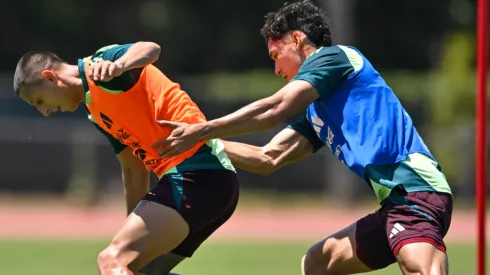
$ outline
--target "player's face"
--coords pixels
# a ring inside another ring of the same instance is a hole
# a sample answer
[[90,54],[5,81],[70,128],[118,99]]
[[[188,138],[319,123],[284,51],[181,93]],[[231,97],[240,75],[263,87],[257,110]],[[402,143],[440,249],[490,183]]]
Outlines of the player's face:
[[65,111],[74,112],[78,107],[80,102],[72,97],[67,85],[65,85],[55,77],[53,78],[45,78],[41,80],[39,84],[31,86],[24,87],[20,90],[19,95],[24,101],[37,108],[40,113],[45,116],[48,116],[58,111],[67,112]]
[[268,40],[268,48],[270,57],[275,61],[275,73],[287,81],[289,81],[297,74],[302,62],[300,50],[299,52],[297,45],[292,38],[288,35],[280,40]]

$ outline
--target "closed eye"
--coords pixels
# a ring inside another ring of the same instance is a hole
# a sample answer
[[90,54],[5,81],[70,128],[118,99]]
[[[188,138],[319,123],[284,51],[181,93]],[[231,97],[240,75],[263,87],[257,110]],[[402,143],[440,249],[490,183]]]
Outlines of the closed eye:
[[277,53],[271,53],[270,55],[271,59],[276,60],[277,60]]

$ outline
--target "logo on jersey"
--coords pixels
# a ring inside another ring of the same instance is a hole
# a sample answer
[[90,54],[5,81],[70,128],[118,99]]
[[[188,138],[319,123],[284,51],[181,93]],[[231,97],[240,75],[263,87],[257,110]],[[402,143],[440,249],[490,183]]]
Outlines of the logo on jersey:
[[106,115],[102,113],[100,113],[100,116],[103,122],[108,129],[111,129],[114,122]]
[[144,161],[146,159],[147,155],[145,150],[141,149],[137,149],[134,151],[134,155],[138,157],[140,160]]
[[311,123],[314,129],[318,136],[319,137],[320,137],[320,133],[323,126],[324,126],[324,121],[319,118],[315,116],[312,116],[311,119]]
[[131,143],[131,147],[136,148],[140,148],[141,146],[140,147],[140,142],[138,141],[134,141],[132,142]]
[[[339,143],[335,148],[335,150],[333,150],[333,146],[335,139],[335,135],[334,133],[328,125],[327,128],[327,134],[325,139],[324,142],[331,152],[335,155],[337,159],[341,159],[342,149],[341,145]],[[312,115],[309,120],[312,126],[318,137],[322,140],[321,131],[322,129],[325,125],[324,121],[320,118]]]
[[121,129],[117,130],[116,135],[117,139],[122,143],[123,143],[129,138],[130,138],[131,135],[125,131],[124,130],[123,128],[119,128]]
[[[155,159],[148,158],[150,157],[144,149],[139,148],[133,151],[133,153],[134,155],[144,162],[145,166],[147,166],[148,169],[153,169],[159,166],[162,161],[160,158]],[[139,142],[136,147],[135,145],[135,148],[139,147]]]

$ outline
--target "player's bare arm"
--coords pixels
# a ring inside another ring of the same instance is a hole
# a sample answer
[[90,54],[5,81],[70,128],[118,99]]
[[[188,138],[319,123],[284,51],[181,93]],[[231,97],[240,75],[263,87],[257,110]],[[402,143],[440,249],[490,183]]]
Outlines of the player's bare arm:
[[317,99],[319,95],[315,88],[309,83],[305,81],[292,81],[285,86],[272,96],[257,101],[248,105],[229,115],[205,123],[189,125],[182,125],[177,128],[175,123],[167,121],[158,121],[161,126],[173,127],[173,132],[165,139],[154,144],[155,149],[164,145],[158,152],[161,157],[165,157],[185,152],[200,140],[205,140],[215,138],[221,138],[235,136],[267,130],[277,125],[286,119],[300,112]]
[[120,152],[117,156],[121,166],[123,184],[128,215],[133,211],[139,202],[149,190],[150,175],[141,160],[134,156],[130,147],[126,147],[125,149]]
[[88,70],[89,77],[90,77],[95,81],[109,81],[113,78],[119,76],[126,71],[137,68],[143,67],[153,63],[157,60],[160,54],[161,50],[160,46],[158,44],[151,42],[137,42],[130,47],[125,54],[115,61],[103,60],[91,66]]
[[222,140],[225,146],[225,151],[235,166],[246,171],[263,175],[268,175],[287,165],[305,158],[313,153],[314,149],[312,145],[307,139],[297,132],[291,129],[287,128],[279,132],[267,145],[260,147],[238,142],[228,141]]

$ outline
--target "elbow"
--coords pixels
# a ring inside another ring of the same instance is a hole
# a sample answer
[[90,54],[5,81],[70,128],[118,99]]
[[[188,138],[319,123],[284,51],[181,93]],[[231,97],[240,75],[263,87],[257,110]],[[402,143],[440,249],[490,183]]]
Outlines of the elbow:
[[154,62],[155,61],[159,58],[161,51],[161,46],[154,42],[139,42],[144,49],[146,49],[148,57]]
[[151,53],[155,56],[155,60],[159,58],[161,51],[161,47],[157,43],[151,42],[149,43],[151,44],[150,47]]
[[260,167],[257,167],[256,171],[258,172],[256,173],[262,176],[268,176],[273,173],[277,170],[277,166],[275,164],[272,160],[268,160],[261,163]]

